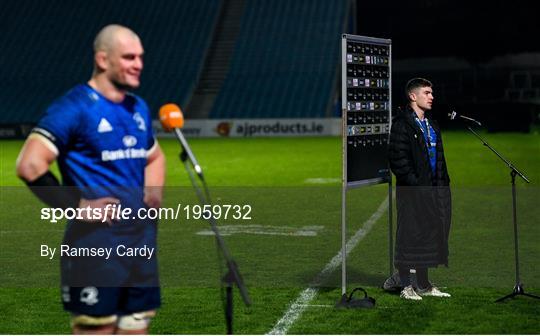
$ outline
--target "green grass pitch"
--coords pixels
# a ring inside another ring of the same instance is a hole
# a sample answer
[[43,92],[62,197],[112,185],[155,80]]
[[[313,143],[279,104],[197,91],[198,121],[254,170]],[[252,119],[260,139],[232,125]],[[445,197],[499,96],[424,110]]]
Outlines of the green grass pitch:
[[[493,301],[511,292],[514,282],[514,253],[509,169],[472,135],[465,132],[451,131],[443,134],[451,179],[454,211],[450,243],[450,267],[431,270],[432,280],[453,294],[451,299],[426,298],[421,302],[403,302],[398,296],[385,293],[379,287],[388,274],[388,217],[385,211],[348,256],[348,290],[361,285],[378,301],[373,310],[341,310],[333,307],[341,295],[341,268],[337,267],[321,276],[321,272],[340,249],[340,212],[341,140],[335,137],[321,138],[194,139],[189,142],[203,168],[215,203],[239,203],[252,205],[251,220],[229,220],[220,222],[227,243],[240,268],[253,302],[251,307],[245,307],[235,288],[234,333],[261,334],[269,332],[283,316],[302,291],[316,282],[316,294],[286,331],[292,334],[537,334],[540,329],[540,302],[523,296],[496,305]],[[43,333],[70,333],[68,316],[61,308],[58,284],[58,260],[39,257],[39,244],[61,244],[64,223],[49,223],[39,219],[40,205],[14,175],[15,162],[22,141],[1,141],[0,146],[0,260],[2,267],[0,274],[0,334]],[[203,233],[209,226],[202,220],[165,220],[160,223],[159,254],[163,304],[149,331],[155,334],[222,334],[226,331],[219,284],[220,270],[213,237]],[[521,279],[527,292],[540,295],[540,136],[537,131],[529,134],[484,134],[485,139],[530,177],[530,184],[517,180]],[[183,165],[178,160],[179,146],[175,139],[161,139],[161,144],[167,157],[167,184],[165,206],[196,203],[196,199]],[[348,191],[348,238],[352,237],[377,210],[388,194],[386,185],[377,185]]]

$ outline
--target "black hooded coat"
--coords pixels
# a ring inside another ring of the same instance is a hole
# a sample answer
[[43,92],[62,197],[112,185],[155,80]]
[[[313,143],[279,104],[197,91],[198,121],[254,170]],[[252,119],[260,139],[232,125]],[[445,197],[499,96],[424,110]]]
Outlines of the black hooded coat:
[[436,171],[433,175],[429,160],[429,155],[421,128],[414,119],[415,115],[413,109],[409,107],[394,118],[392,122],[389,151],[389,157],[390,167],[396,178],[397,227],[394,265],[398,268],[436,267],[440,265],[448,265],[448,241],[451,219],[451,203],[450,180],[447,169],[444,153],[442,139],[439,126],[434,120],[428,119],[437,136],[436,149]]

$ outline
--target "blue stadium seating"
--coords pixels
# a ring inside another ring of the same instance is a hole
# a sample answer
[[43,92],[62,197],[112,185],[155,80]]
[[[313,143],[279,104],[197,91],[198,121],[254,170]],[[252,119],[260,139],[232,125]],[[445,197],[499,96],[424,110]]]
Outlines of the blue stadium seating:
[[324,117],[331,114],[329,106],[336,79],[336,71],[339,64],[340,37],[344,26],[347,1],[307,0],[251,0],[246,2],[246,8],[239,36],[228,75],[209,115],[214,118],[287,118]]
[[[0,124],[35,122],[53,100],[74,85],[88,80],[92,70],[92,41],[98,30],[108,23],[119,23],[131,27],[141,36],[145,49],[145,67],[141,89],[136,92],[147,100],[154,114],[162,103],[173,101],[185,107],[196,84],[223,0],[194,0],[190,1],[162,0],[153,2],[140,0],[61,0],[43,1],[21,0],[4,2],[0,14],[0,45],[2,49],[0,59]],[[328,116],[339,63],[339,41],[344,25],[347,1],[307,0],[249,0],[246,5],[241,28],[228,74],[209,117],[216,118],[295,118]]]
[[137,93],[146,99],[154,113],[164,102],[186,103],[197,80],[221,5],[221,0],[197,0],[187,1],[167,0],[153,1],[131,0],[56,0],[46,1],[21,0],[17,1],[3,1],[0,13],[0,79],[0,124],[35,122],[51,101],[77,83],[85,82],[90,78],[92,70],[92,40],[100,28],[109,23],[119,23],[132,28],[141,36],[145,49],[145,67],[142,84]]

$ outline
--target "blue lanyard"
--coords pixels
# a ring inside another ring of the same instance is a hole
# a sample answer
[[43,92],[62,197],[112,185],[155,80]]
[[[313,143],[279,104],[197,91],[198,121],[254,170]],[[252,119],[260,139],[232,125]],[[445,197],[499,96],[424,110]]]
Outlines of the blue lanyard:
[[[429,124],[429,122],[427,118],[424,119],[426,123],[426,129],[424,129],[424,125],[423,124],[418,117],[415,117],[415,119],[419,126],[424,136],[425,141],[426,139],[428,150],[430,146],[431,147],[435,147],[437,143],[433,143],[432,135],[431,132],[431,128]],[[426,132],[427,134],[427,139],[426,136]]]

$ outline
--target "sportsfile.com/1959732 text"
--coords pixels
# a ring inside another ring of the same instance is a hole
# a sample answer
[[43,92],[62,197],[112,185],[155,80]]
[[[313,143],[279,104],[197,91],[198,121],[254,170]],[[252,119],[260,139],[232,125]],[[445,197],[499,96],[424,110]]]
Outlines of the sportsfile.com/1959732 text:
[[189,220],[209,219],[222,220],[251,220],[252,205],[246,204],[207,204],[203,205],[195,204],[179,204],[175,207],[171,207],[149,208],[143,207],[136,209],[121,206],[123,204],[108,204],[101,208],[92,208],[89,206],[81,208],[53,208],[45,207],[41,209],[41,220],[46,220],[52,223],[67,219],[68,220],[94,221],[103,222],[110,220],[114,221],[125,220],[143,220],[147,219],[156,220],[176,220],[180,219]]

